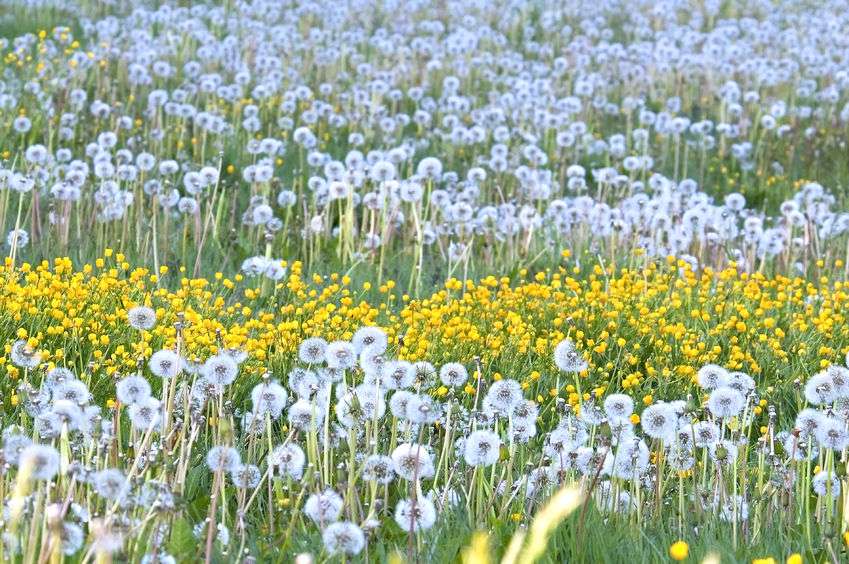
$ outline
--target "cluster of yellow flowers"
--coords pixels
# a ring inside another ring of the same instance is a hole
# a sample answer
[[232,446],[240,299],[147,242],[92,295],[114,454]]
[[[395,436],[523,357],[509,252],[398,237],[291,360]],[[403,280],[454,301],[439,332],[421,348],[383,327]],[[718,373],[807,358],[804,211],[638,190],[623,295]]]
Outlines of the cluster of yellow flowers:
[[[202,361],[221,347],[243,349],[250,357],[244,368],[248,375],[291,367],[296,347],[304,338],[347,339],[362,325],[383,326],[401,358],[439,363],[454,361],[479,366],[485,378],[515,377],[541,395],[566,397],[574,404],[578,399],[572,380],[558,375],[550,354],[560,340],[569,337],[590,362],[582,390],[625,389],[650,404],[653,396],[680,393],[691,385],[698,367],[711,362],[752,374],[761,390],[790,383],[841,359],[849,349],[849,331],[843,311],[849,296],[846,283],[742,274],[733,268],[695,273],[682,262],[616,271],[599,267],[579,275],[567,267],[530,274],[524,271],[515,279],[489,277],[477,282],[452,279],[429,297],[417,299],[401,294],[390,280],[374,288],[368,281],[358,285],[344,275],[306,276],[299,261],[286,265],[289,274],[274,287],[263,289],[261,281],[236,275],[194,279],[162,267],[158,273],[130,266],[122,255],[109,251],[94,263],[75,271],[69,259],[0,268],[0,323],[9,337],[0,370],[15,380],[21,371],[7,360],[14,339],[27,339],[46,363],[67,366],[95,375],[132,372],[139,361],[161,348],[174,347],[181,321],[181,348],[190,359]],[[127,309],[144,304],[156,310],[158,322],[150,331],[138,331],[128,326]]]

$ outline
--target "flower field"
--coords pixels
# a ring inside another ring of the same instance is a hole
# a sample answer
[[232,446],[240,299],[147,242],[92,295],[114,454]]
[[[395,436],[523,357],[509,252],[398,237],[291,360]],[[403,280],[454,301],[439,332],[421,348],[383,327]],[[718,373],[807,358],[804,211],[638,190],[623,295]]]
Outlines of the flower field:
[[[849,328],[841,311],[849,298],[841,282],[830,283],[826,277],[813,284],[801,278],[750,276],[733,269],[697,274],[671,260],[640,269],[576,274],[566,267],[534,275],[531,280],[488,277],[477,282],[450,279],[431,295],[415,299],[398,291],[391,279],[377,289],[338,274],[305,276],[299,262],[292,263],[290,275],[267,288],[240,275],[193,279],[162,269],[158,276],[143,268],[133,268],[110,252],[95,265],[75,270],[68,259],[0,271],[8,280],[0,298],[2,326],[36,351],[49,368],[59,364],[109,376],[131,372],[156,350],[176,348],[178,323],[182,350],[186,360],[197,363],[223,350],[241,350],[247,355],[241,373],[256,380],[268,369],[285,372],[295,367],[298,348],[305,339],[348,340],[365,324],[381,327],[398,358],[411,361],[426,358],[437,364],[468,358],[486,379],[513,377],[536,399],[560,397],[578,404],[572,378],[559,376],[552,356],[555,345],[568,337],[582,350],[589,367],[580,373],[586,390],[624,389],[637,398],[655,393],[679,395],[695,392],[697,368],[710,362],[750,373],[765,392],[786,397],[814,372],[843,361],[849,349]],[[151,308],[158,323],[141,334],[128,324],[128,310],[140,306]],[[22,371],[7,359],[3,361],[10,393]]]
[[204,2],[0,0],[0,501],[0,561],[27,564],[221,562],[459,562],[466,564],[557,562],[844,562],[849,560],[849,39],[849,15],[843,2],[646,0],[551,3],[521,0],[423,2],[415,0],[219,0]]

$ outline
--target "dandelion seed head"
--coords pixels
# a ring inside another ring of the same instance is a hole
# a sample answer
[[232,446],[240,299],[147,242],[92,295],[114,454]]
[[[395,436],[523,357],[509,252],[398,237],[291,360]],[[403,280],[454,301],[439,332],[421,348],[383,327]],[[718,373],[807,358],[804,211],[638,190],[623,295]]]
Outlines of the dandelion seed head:
[[46,481],[51,479],[56,476],[60,468],[60,459],[59,452],[54,448],[46,445],[36,444],[31,444],[23,449],[19,455],[19,466],[29,468],[34,479]]
[[288,395],[285,389],[276,380],[268,380],[254,386],[251,392],[251,397],[254,413],[260,416],[269,414],[272,419],[277,419],[281,414],[288,400]]
[[53,401],[67,400],[75,403],[78,405],[85,405],[90,401],[91,395],[86,384],[78,380],[68,380],[54,386],[51,394]]
[[693,425],[693,434],[695,447],[706,448],[712,446],[720,440],[720,429],[716,424],[709,421],[699,421]]
[[423,446],[413,443],[403,443],[394,449],[391,455],[394,469],[397,475],[406,480],[411,481],[415,479],[424,479],[432,477],[435,471],[432,458],[428,452]]
[[366,542],[365,536],[361,528],[355,524],[350,522],[335,522],[327,526],[322,533],[322,538],[325,548],[329,554],[334,554],[341,553],[349,555],[357,555],[365,548]]
[[396,506],[394,517],[396,522],[401,529],[405,531],[412,531],[416,532],[430,529],[435,524],[437,516],[436,509],[432,501],[427,498],[418,498],[414,499],[406,499],[400,500]]
[[152,397],[150,397],[130,405],[128,411],[128,413],[132,426],[141,431],[145,431],[158,428],[161,421],[161,406],[160,401]]
[[64,554],[69,556],[77,553],[83,547],[85,540],[85,535],[82,528],[78,525],[67,521],[62,524],[60,536],[61,536],[61,549]]
[[328,343],[324,339],[317,337],[305,339],[300,345],[298,351],[299,359],[306,364],[316,364],[324,362]]
[[215,386],[226,386],[230,384],[235,380],[238,373],[238,365],[234,359],[230,356],[225,354],[218,354],[206,360],[201,370],[205,380]]
[[835,473],[822,470],[812,478],[811,485],[814,492],[819,496],[830,496],[835,499],[840,498],[840,479]]
[[287,420],[292,427],[304,432],[309,432],[317,430],[322,424],[324,417],[324,411],[320,408],[316,404],[305,399],[299,399],[289,407],[287,414]]
[[404,420],[407,418],[407,407],[411,398],[415,396],[412,392],[404,390],[396,390],[391,396],[389,402],[390,411],[394,417]]
[[612,394],[605,399],[603,406],[607,417],[612,420],[617,419],[627,419],[632,415],[634,408],[634,402],[627,394]]
[[11,348],[10,355],[13,364],[21,368],[32,369],[37,368],[41,361],[41,355],[35,348],[30,346],[25,340],[19,340],[14,342]]
[[291,443],[276,446],[269,455],[268,460],[269,464],[279,469],[281,475],[290,477],[297,480],[301,479],[306,461],[306,457],[304,452],[297,444]]
[[564,339],[555,347],[554,354],[554,360],[557,367],[562,371],[572,373],[581,372],[588,369],[588,364],[577,350],[572,341],[568,339]]
[[56,385],[77,379],[75,374],[69,369],[62,367],[55,367],[46,374],[42,387],[52,390]]
[[503,379],[495,382],[491,385],[485,397],[485,403],[497,412],[506,415],[510,413],[524,398],[521,386],[516,380],[510,379]]
[[809,404],[814,405],[823,405],[832,403],[837,397],[832,379],[827,372],[820,372],[809,379],[804,388],[804,395]]
[[650,437],[666,441],[670,440],[677,427],[677,416],[673,410],[668,404],[662,403],[658,403],[646,407],[640,417],[640,423],[644,432]]
[[444,385],[457,388],[465,384],[468,379],[468,372],[462,364],[458,363],[449,363],[441,366],[439,373],[439,379]]
[[138,330],[150,330],[155,326],[157,319],[156,313],[152,308],[145,306],[136,306],[127,310],[127,316],[130,326]]
[[497,462],[500,456],[501,440],[498,435],[490,431],[484,430],[479,430],[471,433],[466,439],[464,445],[464,458],[467,464],[471,466],[491,466]]
[[230,475],[234,485],[240,489],[254,489],[259,485],[262,475],[262,473],[257,466],[249,464],[240,464],[235,465],[230,471]]
[[401,389],[411,387],[415,380],[415,368],[411,363],[404,361],[389,361],[384,364],[382,372],[383,377],[381,382],[389,389]]
[[824,421],[826,416],[823,412],[810,408],[805,408],[796,415],[795,426],[799,429],[803,437],[814,435],[819,427]]
[[32,439],[25,435],[14,432],[3,435],[2,457],[5,462],[14,466],[18,465],[22,451],[33,443]]
[[156,352],[152,354],[148,364],[152,374],[165,380],[176,377],[182,370],[183,363],[181,358],[175,351],[164,349]]
[[307,499],[304,505],[303,511],[312,521],[320,525],[326,525],[338,521],[341,514],[344,503],[342,497],[334,491],[326,488],[323,492],[311,494]]
[[127,480],[124,474],[121,470],[113,468],[109,468],[97,472],[93,475],[92,482],[95,492],[106,500],[116,500],[127,493]]
[[386,350],[388,343],[387,335],[383,330],[377,327],[362,327],[354,333],[351,343],[357,355],[367,349],[373,352],[382,353]]
[[407,399],[406,406],[406,419],[413,423],[423,425],[430,425],[437,422],[441,417],[442,409],[438,402],[430,396],[421,394],[413,394]]
[[714,389],[710,395],[708,401],[708,408],[714,416],[721,419],[724,418],[736,417],[745,407],[745,399],[741,393],[734,389],[729,387]]
[[579,418],[585,423],[590,426],[595,426],[599,425],[605,421],[605,411],[596,404],[594,400],[589,401],[581,404],[579,414]]
[[728,385],[730,378],[727,370],[722,367],[715,364],[708,364],[701,367],[697,373],[697,381],[700,387],[709,391],[718,389]]
[[239,465],[241,464],[241,457],[238,451],[232,447],[220,446],[214,446],[208,452],[206,458],[206,463],[211,472],[230,472]]
[[327,364],[330,368],[344,370],[352,369],[356,365],[357,357],[354,344],[344,341],[335,341],[327,345],[325,352],[326,360]]
[[394,478],[395,474],[393,468],[393,461],[391,457],[383,455],[371,455],[364,461],[362,474],[364,479],[368,481],[374,481],[382,485],[390,483]]
[[814,432],[814,435],[822,448],[831,449],[837,451],[841,451],[849,445],[849,432],[846,431],[844,422],[832,417],[824,417]]

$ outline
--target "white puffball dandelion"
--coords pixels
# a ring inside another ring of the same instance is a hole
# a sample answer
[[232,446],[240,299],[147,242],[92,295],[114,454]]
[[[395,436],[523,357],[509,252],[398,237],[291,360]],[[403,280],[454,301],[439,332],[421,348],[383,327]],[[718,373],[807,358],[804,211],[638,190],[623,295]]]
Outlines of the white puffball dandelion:
[[341,514],[344,503],[342,497],[333,490],[327,489],[322,492],[311,494],[307,499],[304,505],[303,512],[314,522],[320,525],[325,525],[331,523],[336,522]]
[[116,386],[116,397],[122,404],[129,405],[141,402],[151,396],[151,388],[147,380],[139,376],[129,376],[120,380]]
[[729,378],[727,386],[736,390],[745,396],[755,389],[756,386],[753,378],[744,372],[735,371],[729,373]]
[[211,384],[217,386],[225,386],[231,384],[235,379],[238,373],[238,366],[235,360],[231,356],[224,354],[219,354],[207,359],[202,368],[203,377]]
[[54,400],[51,413],[59,417],[60,421],[67,425],[69,430],[78,430],[84,425],[83,414],[82,410],[78,404],[69,400]]
[[424,425],[429,425],[437,422],[441,416],[442,410],[438,402],[429,395],[421,394],[413,394],[407,399],[406,408],[406,419],[414,423]]
[[694,446],[701,448],[706,448],[718,442],[720,438],[720,429],[716,424],[708,421],[699,421],[692,426],[692,430],[694,439]]
[[440,380],[444,385],[457,388],[463,385],[468,379],[468,371],[461,363],[447,363],[440,368],[439,373]]
[[52,398],[54,401],[63,400],[71,401],[79,405],[85,405],[90,401],[91,397],[88,387],[84,382],[77,380],[67,380],[55,386],[52,391]]
[[240,489],[253,489],[257,487],[261,479],[262,474],[260,470],[256,465],[246,464],[239,464],[230,470],[231,479],[236,487]]
[[471,466],[490,466],[494,464],[498,461],[500,454],[501,441],[498,435],[490,431],[484,430],[478,430],[471,433],[466,439],[464,445],[464,460]]
[[393,416],[399,419],[405,420],[407,417],[407,406],[411,398],[415,397],[415,394],[406,390],[397,390],[391,395],[389,402],[389,407]]
[[134,428],[141,431],[146,431],[152,428],[157,428],[161,420],[161,403],[155,398],[149,397],[131,405],[128,410],[130,421]]
[[739,415],[745,406],[745,399],[741,393],[734,389],[729,387],[715,389],[710,395],[707,404],[709,410],[716,418],[729,418]]
[[212,472],[230,472],[241,463],[241,457],[238,451],[232,447],[222,446],[214,446],[208,452],[205,460],[208,467]]
[[95,492],[102,497],[108,500],[116,500],[120,496],[127,492],[127,481],[126,477],[122,471],[114,468],[100,470],[94,474],[92,478],[92,482]]
[[345,341],[335,341],[327,345],[325,352],[326,361],[328,366],[333,369],[338,369],[345,370],[353,368],[356,364],[357,356],[354,345]]
[[425,157],[418,163],[416,171],[419,176],[432,179],[437,179],[441,177],[443,168],[442,162],[438,158],[432,157]]
[[317,337],[305,339],[298,348],[299,359],[306,364],[317,364],[325,361],[325,353],[328,343],[324,339]]
[[331,554],[342,553],[348,555],[357,555],[363,550],[366,544],[365,536],[362,529],[354,523],[348,522],[336,522],[327,526],[322,533],[322,539],[326,550]]
[[272,419],[277,419],[280,415],[286,404],[288,398],[288,394],[285,389],[277,382],[273,380],[268,380],[254,386],[251,392],[251,397],[254,413],[261,415],[269,414]]
[[531,423],[535,422],[539,414],[539,408],[535,402],[531,400],[523,400],[515,405],[513,409],[512,416],[513,421],[523,421]]
[[433,503],[429,498],[419,497],[415,499],[406,499],[400,500],[396,506],[394,517],[397,524],[402,530],[414,532],[430,529],[435,524],[437,515],[435,507]]
[[832,498],[837,499],[840,494],[840,479],[836,476],[834,472],[830,472],[822,470],[815,475],[811,482],[812,488],[815,493],[820,496],[830,495]]
[[292,428],[305,432],[315,431],[319,428],[323,421],[324,417],[324,411],[317,406],[316,404],[305,399],[299,399],[289,407],[287,414],[287,420]]
[[666,441],[670,439],[675,431],[677,426],[677,416],[668,404],[662,403],[657,403],[644,409],[640,417],[640,423],[644,432],[650,437]]
[[845,398],[849,397],[849,370],[848,368],[836,365],[831,365],[825,371],[831,382],[835,397],[838,398]]
[[183,363],[181,358],[175,351],[167,349],[163,349],[152,354],[149,363],[149,368],[154,375],[163,379],[169,379],[178,375],[182,370]]
[[157,320],[156,313],[152,308],[145,306],[135,306],[127,311],[128,323],[134,328],[140,330],[149,330],[153,328]]
[[24,247],[28,244],[29,240],[29,235],[27,231],[19,228],[8,231],[6,242],[9,247],[15,247],[19,249]]
[[60,466],[60,456],[58,451],[54,448],[50,446],[38,444],[31,444],[23,449],[19,456],[19,465],[30,469],[32,478],[39,480],[50,480],[59,472]]
[[10,356],[13,364],[21,368],[30,369],[36,368],[41,363],[41,355],[35,347],[30,346],[26,340],[16,340],[11,347]]
[[815,434],[817,430],[824,421],[826,416],[823,412],[810,408],[806,408],[798,413],[795,420],[795,427],[799,429],[803,438]]
[[304,451],[297,445],[293,443],[288,443],[274,447],[268,458],[268,464],[278,468],[281,475],[299,479],[302,477],[306,458]]
[[2,455],[5,462],[14,466],[18,465],[20,460],[20,456],[24,449],[33,444],[32,438],[16,432],[4,434],[3,440]]
[[357,354],[367,349],[373,352],[383,353],[386,349],[388,344],[388,339],[386,333],[378,327],[367,326],[369,327],[363,327],[356,331],[353,336],[351,342]]
[[555,347],[554,354],[555,365],[561,370],[565,372],[577,373],[588,369],[588,363],[576,349],[572,341],[568,339],[564,339]]
[[423,479],[433,477],[435,470],[432,458],[424,446],[413,443],[404,443],[395,448],[391,454],[394,470],[400,477],[406,480]]
[[815,431],[814,434],[820,445],[824,448],[841,451],[849,444],[849,432],[845,431],[845,426],[843,422],[833,417],[824,417]]
[[70,522],[65,522],[62,524],[61,535],[61,547],[63,554],[70,556],[76,553],[82,548],[85,541],[85,535],[82,528],[77,524]]
[[368,457],[365,461],[363,465],[362,475],[365,480],[370,481],[374,481],[382,485],[390,483],[395,477],[392,458],[388,456],[375,454]]
[[384,386],[389,389],[401,389],[411,387],[415,380],[415,367],[409,362],[400,360],[386,362],[383,366],[381,372],[382,376],[381,380]]
[[485,397],[485,404],[497,411],[506,415],[524,399],[521,385],[516,380],[510,379],[503,379],[495,382],[491,385]]
[[634,407],[634,403],[631,397],[625,394],[617,393],[606,397],[603,404],[604,410],[608,418],[612,420],[617,420],[628,419],[633,413]]
[[804,395],[809,404],[814,405],[822,405],[832,403],[836,398],[835,388],[832,380],[826,372],[820,372],[809,379],[804,388]]
[[728,371],[724,368],[715,364],[708,364],[701,367],[697,373],[697,381],[699,386],[708,391],[713,390],[727,386],[729,381],[729,376]]
[[599,425],[604,422],[606,414],[604,410],[597,405],[594,400],[590,400],[590,401],[580,404],[579,419],[590,426],[594,426]]
[[55,367],[48,371],[42,384],[43,387],[49,389],[53,388],[58,385],[66,382],[76,380],[77,378],[73,371],[64,367]]
[[381,389],[377,386],[369,384],[361,384],[354,388],[353,393],[356,399],[357,409],[357,416],[362,421],[378,419],[384,415],[386,407],[386,403]]
[[375,352],[369,349],[361,351],[359,358],[359,366],[363,371],[369,383],[381,383],[383,376],[383,370],[387,362],[382,352]]

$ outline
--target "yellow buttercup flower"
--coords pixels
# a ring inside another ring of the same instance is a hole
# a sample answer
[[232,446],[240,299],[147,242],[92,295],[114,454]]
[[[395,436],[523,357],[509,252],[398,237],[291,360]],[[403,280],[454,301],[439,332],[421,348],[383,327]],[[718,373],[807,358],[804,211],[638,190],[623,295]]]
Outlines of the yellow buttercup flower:
[[683,540],[679,540],[672,544],[669,548],[669,554],[672,559],[676,561],[681,561],[687,558],[689,554],[689,547],[687,543]]

